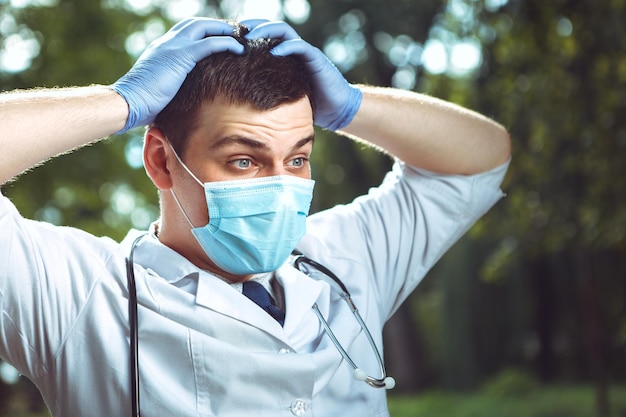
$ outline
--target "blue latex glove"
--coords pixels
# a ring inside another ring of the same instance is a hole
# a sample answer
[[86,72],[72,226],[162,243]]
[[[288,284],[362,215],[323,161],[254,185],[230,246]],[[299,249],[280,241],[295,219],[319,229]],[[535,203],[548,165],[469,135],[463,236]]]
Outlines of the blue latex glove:
[[152,123],[156,116],[174,97],[188,74],[194,67],[198,61],[212,54],[229,51],[238,54],[243,53],[244,47],[232,37],[234,27],[223,21],[206,18],[193,18],[184,20],[176,24],[165,34],[151,43],[127,74],[114,83],[111,87],[126,100],[129,107],[129,114],[125,127],[118,134],[123,133],[132,128]]
[[349,84],[341,73],[325,55],[317,48],[302,40],[293,28],[284,22],[272,22],[260,20],[249,20],[240,22],[252,30],[245,37],[249,39],[266,38],[273,38],[282,39],[282,42],[272,49],[272,53],[278,56],[299,55],[306,65],[313,80],[315,109],[314,121],[316,125],[331,130],[337,130],[349,125],[360,106],[362,98],[361,90]]

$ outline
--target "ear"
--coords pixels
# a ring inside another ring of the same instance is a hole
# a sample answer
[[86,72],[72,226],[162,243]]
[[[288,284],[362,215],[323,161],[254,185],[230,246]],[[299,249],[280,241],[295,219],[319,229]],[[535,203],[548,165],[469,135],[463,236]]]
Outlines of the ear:
[[150,127],[146,132],[144,137],[143,158],[145,170],[152,181],[159,190],[169,190],[172,186],[172,182],[171,173],[167,163],[174,157],[171,149],[164,134],[158,128]]

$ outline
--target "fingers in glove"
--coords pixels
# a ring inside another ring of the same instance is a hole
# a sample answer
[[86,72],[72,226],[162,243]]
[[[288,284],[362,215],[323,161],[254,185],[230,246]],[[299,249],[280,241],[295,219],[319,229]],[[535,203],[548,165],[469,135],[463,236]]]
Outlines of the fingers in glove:
[[280,21],[271,21],[269,22],[261,23],[253,28],[245,37],[248,39],[269,38],[273,38],[285,40],[296,39],[301,38],[298,34],[291,26],[284,22]]
[[212,54],[223,52],[229,52],[240,55],[244,53],[244,46],[234,38],[230,36],[210,36],[196,42],[190,49],[193,59],[196,62]]
[[243,26],[247,27],[249,31],[253,30],[253,29],[262,24],[270,22],[269,20],[265,19],[247,19],[240,22],[239,23]]
[[299,55],[308,63],[312,64],[317,63],[321,65],[329,62],[327,57],[317,48],[300,38],[296,39],[286,40],[277,45],[270,51],[273,55],[280,56]]
[[222,20],[207,18],[192,18],[190,19],[186,19],[173,26],[170,31],[190,38],[196,40],[211,36],[232,35],[235,28],[230,24]]

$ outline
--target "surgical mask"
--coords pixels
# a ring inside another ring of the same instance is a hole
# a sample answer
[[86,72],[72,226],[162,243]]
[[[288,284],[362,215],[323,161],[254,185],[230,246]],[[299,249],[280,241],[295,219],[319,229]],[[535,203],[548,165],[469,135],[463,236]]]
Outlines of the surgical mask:
[[194,227],[171,188],[174,199],[192,228],[192,233],[207,255],[218,267],[232,274],[243,275],[273,271],[282,265],[305,234],[306,228],[306,219],[311,203],[314,181],[288,175],[203,183],[194,175],[174,152],[180,164],[204,189],[208,209],[209,223],[202,227]]

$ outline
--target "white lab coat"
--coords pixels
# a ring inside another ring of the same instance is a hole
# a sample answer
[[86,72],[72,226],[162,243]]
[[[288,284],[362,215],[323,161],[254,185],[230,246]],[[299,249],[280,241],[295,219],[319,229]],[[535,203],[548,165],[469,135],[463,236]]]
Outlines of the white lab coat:
[[[379,376],[377,361],[356,320],[332,285],[315,271],[310,278],[286,264],[275,273],[284,290],[286,317],[284,328],[227,283],[200,270],[152,236],[144,239],[135,251],[135,271],[139,304],[139,354],[142,416],[258,416],[388,416],[385,391],[352,379],[352,372],[323,330],[311,307],[315,302],[354,362],[372,376]],[[75,229],[22,219],[7,198],[0,197],[0,355],[36,383],[54,416],[118,416],[130,413],[128,301],[125,264],[132,235],[120,245],[107,238],[98,238]],[[434,175],[397,164],[382,186],[353,202],[311,216],[299,250],[334,271],[344,282],[380,348],[383,325],[443,253],[503,195],[499,189],[507,165],[473,177]]]

